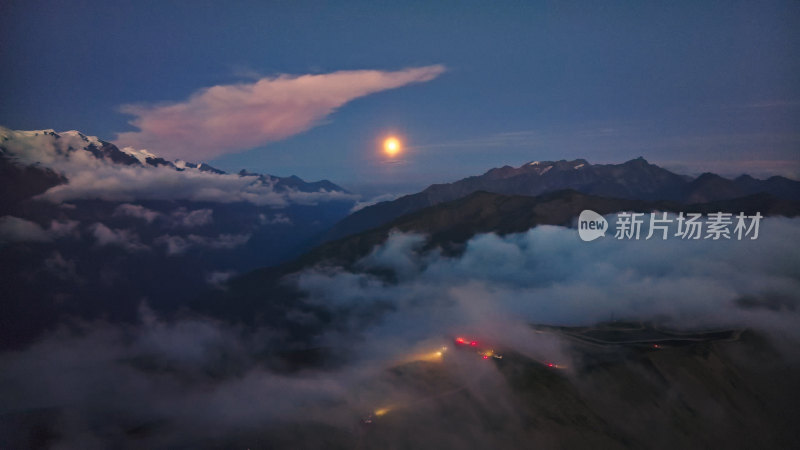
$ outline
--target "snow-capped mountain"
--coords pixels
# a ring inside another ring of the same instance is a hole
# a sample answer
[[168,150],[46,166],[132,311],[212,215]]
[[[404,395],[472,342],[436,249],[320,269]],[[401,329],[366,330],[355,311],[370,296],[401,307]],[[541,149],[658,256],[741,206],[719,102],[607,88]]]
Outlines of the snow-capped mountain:
[[0,127],[0,162],[8,172],[25,167],[52,171],[61,176],[61,180],[52,179],[53,184],[40,194],[42,199],[57,202],[62,201],[96,199],[111,201],[152,200],[188,200],[226,203],[239,202],[278,206],[295,203],[310,204],[332,200],[340,201],[355,200],[345,190],[326,180],[310,184],[295,176],[285,178],[242,171],[238,174],[228,174],[207,164],[182,161],[168,161],[147,151],[129,148],[119,149],[113,144],[77,131],[56,132],[52,130],[18,131]]
[[65,316],[104,317],[114,320],[132,319],[142,301],[161,312],[179,309],[184,301],[220,284],[233,275],[261,266],[276,264],[302,252],[305,242],[348,214],[357,198],[329,181],[307,182],[295,176],[282,177],[246,172],[228,174],[205,163],[168,161],[148,151],[124,148],[77,131],[56,132],[52,130],[16,131],[0,127],[0,266],[4,268],[0,292],[5,309],[0,338],[4,345],[15,345],[29,340]]

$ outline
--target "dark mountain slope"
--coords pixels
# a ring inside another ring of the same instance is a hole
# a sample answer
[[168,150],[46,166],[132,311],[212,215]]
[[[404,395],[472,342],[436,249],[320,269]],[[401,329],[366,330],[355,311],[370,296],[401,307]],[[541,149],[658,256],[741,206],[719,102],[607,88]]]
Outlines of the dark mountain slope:
[[379,203],[356,212],[344,219],[323,236],[322,241],[336,239],[380,226],[402,216],[430,206],[464,197],[474,192],[484,191],[502,194],[534,196],[563,189],[573,189],[582,193],[606,197],[655,201],[669,201],[687,204],[731,199],[764,192],[783,199],[795,201],[800,199],[800,182],[780,177],[773,177],[767,180],[759,180],[746,176],[731,180],[712,174],[705,174],[693,180],[649,163],[641,157],[621,164],[590,164],[586,160],[533,162],[517,168],[507,166],[490,170],[483,175],[470,177],[452,183],[432,185],[420,193],[405,196],[393,201]]
[[25,166],[17,164],[3,154],[0,148],[0,216],[7,214],[13,210],[13,206],[25,200],[42,193],[52,187],[67,182],[66,178],[48,168],[32,165]]

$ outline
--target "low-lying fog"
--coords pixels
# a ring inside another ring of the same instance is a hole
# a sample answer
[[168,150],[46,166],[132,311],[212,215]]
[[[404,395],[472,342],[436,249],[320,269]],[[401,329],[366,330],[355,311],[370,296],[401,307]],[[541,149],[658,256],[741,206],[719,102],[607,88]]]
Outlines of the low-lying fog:
[[[420,417],[436,417],[434,405],[452,398],[455,405],[469,404],[478,409],[456,412],[440,428],[449,431],[455,417],[463,428],[460,437],[429,436],[430,446],[497,444],[498,449],[524,438],[531,422],[521,419],[516,391],[499,372],[497,364],[453,348],[453,338],[461,334],[532,361],[555,361],[566,367],[563,377],[578,382],[582,376],[572,369],[575,352],[570,341],[554,333],[537,333],[530,324],[574,326],[617,320],[651,320],[671,329],[754,329],[780,351],[782,362],[793,367],[798,363],[800,280],[800,219],[765,218],[758,239],[737,241],[679,240],[619,241],[609,237],[588,243],[579,240],[575,229],[541,226],[524,233],[500,237],[491,233],[474,237],[459,257],[446,257],[437,252],[419,253],[425,236],[397,233],[357,264],[359,270],[311,269],[292,277],[313,301],[346,317],[315,338],[319,347],[343,350],[342,363],[333,368],[274,373],[265,360],[278,340],[275,329],[249,330],[203,317],[167,322],[143,305],[140,325],[126,326],[98,322],[63,328],[22,351],[0,354],[0,435],[7,445],[38,439],[57,448],[142,448],[242,444],[258,434],[281,436],[265,442],[297,448],[370,446],[370,431],[395,410],[419,411]],[[505,417],[497,433],[486,422],[486,417]],[[364,425],[358,420],[377,411],[374,425]],[[416,430],[406,430],[411,443]]]

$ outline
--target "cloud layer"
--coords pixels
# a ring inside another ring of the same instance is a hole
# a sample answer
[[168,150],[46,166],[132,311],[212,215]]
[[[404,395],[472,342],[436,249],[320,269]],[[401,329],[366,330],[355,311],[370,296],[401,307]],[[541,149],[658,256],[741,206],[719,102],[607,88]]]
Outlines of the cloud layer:
[[[752,326],[757,320],[774,314],[775,323],[786,320],[798,323],[799,316],[765,308],[739,309],[737,301],[743,298],[762,299],[761,307],[770,304],[769,299],[784,298],[786,308],[800,306],[800,255],[785,248],[786,243],[800,239],[800,219],[768,218],[763,221],[758,240],[728,241],[645,240],[635,241],[604,239],[590,243],[580,242],[574,229],[551,226],[539,226],[527,232],[501,237],[494,234],[478,235],[469,241],[463,254],[458,257],[445,257],[436,252],[420,255],[417,250],[425,241],[420,235],[397,233],[361,261],[357,272],[323,270],[303,272],[298,278],[300,286],[316,301],[331,307],[368,309],[380,303],[392,304],[389,315],[403,316],[417,310],[411,323],[423,324],[422,329],[442,328],[444,320],[460,326],[469,324],[470,319],[458,324],[461,312],[477,309],[475,320],[482,322],[489,318],[534,323],[584,325],[606,320],[612,317],[638,319],[660,318],[680,327]],[[388,282],[378,275],[389,270],[398,282]],[[388,318],[380,323],[397,324],[397,320]]]
[[[397,233],[357,264],[358,270],[335,268],[308,270],[296,279],[312,301],[333,311],[337,329],[319,336],[318,345],[347,349],[347,365],[322,371],[310,370],[290,374],[274,372],[261,355],[287,348],[278,330],[265,329],[249,332],[200,317],[164,323],[143,307],[140,325],[127,327],[95,323],[76,335],[63,330],[23,351],[0,355],[0,392],[5,400],[0,412],[14,418],[32,411],[57,411],[54,427],[60,444],[67,447],[100,448],[135,439],[138,447],[168,448],[221,439],[219,447],[237,447],[226,436],[275,436],[299,423],[301,435],[287,435],[313,448],[328,446],[330,437],[340,436],[344,447],[357,448],[362,435],[357,427],[359,417],[379,406],[396,405],[406,409],[405,420],[433,421],[426,447],[451,447],[433,439],[466,439],[477,448],[530,446],[532,427],[521,419],[527,410],[516,405],[519,395],[495,366],[468,355],[452,354],[435,371],[415,368],[385,370],[450,341],[454,333],[467,333],[534,359],[551,358],[567,362],[575,350],[562,338],[533,330],[529,323],[581,325],[611,318],[660,319],[679,327],[749,327],[784,341],[787,354],[797,360],[800,278],[800,256],[787,244],[800,239],[800,219],[767,218],[757,241],[579,241],[574,229],[544,226],[511,236],[479,235],[469,241],[462,256],[448,257],[435,252],[419,254],[424,236]],[[655,431],[674,431],[667,419],[687,402],[694,409],[705,405],[695,397],[708,399],[691,378],[692,398],[680,397],[685,391],[669,392],[651,402],[630,401],[597,388],[585,374],[566,377],[586,398],[611,402],[612,407],[598,411],[615,412],[614,405],[633,406],[632,414],[652,413],[657,427],[640,418],[634,424],[645,438]],[[537,391],[558,395],[556,417],[574,406],[563,379]],[[502,418],[503,432],[485,426],[487,417]],[[677,375],[688,370],[669,362],[663,369]],[[268,447],[303,448],[290,439],[282,446],[268,440]],[[592,424],[569,423],[567,428],[590,429]],[[210,274],[209,283],[224,279],[227,274]],[[399,428],[423,433],[423,424]],[[604,422],[625,422],[610,412]],[[711,398],[712,410],[728,403]],[[606,389],[620,384],[599,378]],[[553,376],[544,376],[536,383],[553,383]],[[454,409],[435,409],[438,400]],[[647,378],[647,374],[635,372],[635,380]],[[536,443],[551,443],[544,434]]]
[[0,218],[0,244],[12,242],[48,242],[54,239],[63,237],[74,234],[78,226],[78,222],[69,220],[61,221],[52,220],[49,228],[45,228],[34,222],[13,216],[4,216]]
[[115,143],[121,147],[145,148],[170,159],[208,160],[221,155],[251,148],[280,140],[307,130],[351,100],[374,93],[434,79],[446,70],[443,65],[433,65],[390,72],[373,70],[343,71],[314,75],[264,77],[254,83],[215,86],[198,91],[182,102],[153,105],[123,105],[122,111],[135,117],[131,122],[139,131],[119,133]]

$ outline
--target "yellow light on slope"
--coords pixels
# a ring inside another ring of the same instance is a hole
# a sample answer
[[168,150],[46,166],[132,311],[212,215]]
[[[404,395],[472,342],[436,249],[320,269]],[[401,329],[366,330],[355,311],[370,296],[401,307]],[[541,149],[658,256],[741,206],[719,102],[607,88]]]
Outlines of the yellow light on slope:
[[422,353],[413,354],[400,361],[402,363],[408,363],[417,361],[434,362],[438,362],[443,360],[445,352],[447,351],[447,347],[441,347],[440,349],[435,351]]
[[390,157],[394,157],[398,155],[401,151],[401,142],[395,137],[390,137],[385,139],[383,145],[385,154]]

